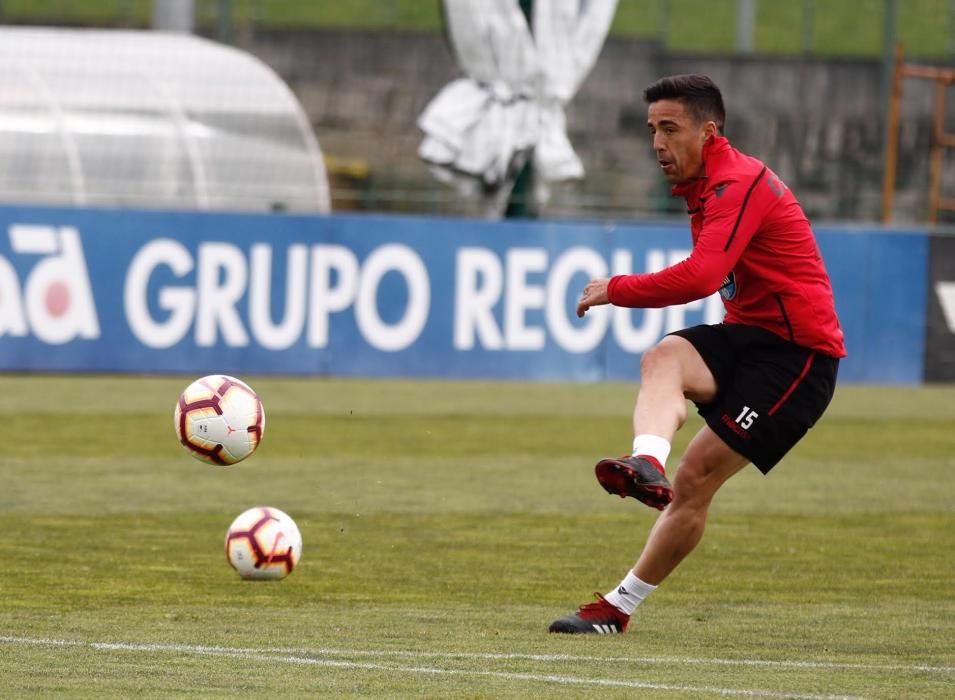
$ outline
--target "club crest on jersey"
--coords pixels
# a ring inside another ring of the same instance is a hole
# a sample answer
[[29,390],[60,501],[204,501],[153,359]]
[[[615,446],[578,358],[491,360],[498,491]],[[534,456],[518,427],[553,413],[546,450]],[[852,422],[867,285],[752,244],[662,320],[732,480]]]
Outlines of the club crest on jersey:
[[728,275],[724,278],[720,288],[719,289],[719,293],[724,300],[731,300],[735,298],[737,294],[737,288],[735,275],[735,271],[730,271]]

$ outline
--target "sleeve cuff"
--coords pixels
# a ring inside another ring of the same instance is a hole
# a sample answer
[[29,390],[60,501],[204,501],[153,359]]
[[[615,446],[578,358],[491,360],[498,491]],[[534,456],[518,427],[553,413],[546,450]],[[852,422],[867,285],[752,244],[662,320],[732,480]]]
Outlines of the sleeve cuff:
[[608,283],[607,290],[608,299],[611,304],[615,304],[614,299],[614,290],[618,281],[624,275],[617,275],[611,277]]

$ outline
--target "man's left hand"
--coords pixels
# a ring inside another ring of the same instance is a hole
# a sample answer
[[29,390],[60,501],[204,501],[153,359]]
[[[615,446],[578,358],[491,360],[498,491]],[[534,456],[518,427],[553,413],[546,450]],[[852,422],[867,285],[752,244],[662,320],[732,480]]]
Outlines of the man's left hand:
[[578,300],[576,312],[578,317],[582,318],[589,309],[593,306],[605,305],[610,303],[608,292],[609,278],[593,279],[586,284],[579,300]]

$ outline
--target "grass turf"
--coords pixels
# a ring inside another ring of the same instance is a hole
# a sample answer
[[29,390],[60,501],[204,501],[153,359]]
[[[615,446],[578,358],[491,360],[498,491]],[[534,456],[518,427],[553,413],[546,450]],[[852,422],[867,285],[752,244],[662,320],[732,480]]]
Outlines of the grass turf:
[[[0,586],[0,696],[227,697],[258,692],[290,697],[633,697],[820,697],[950,698],[955,669],[955,388],[841,388],[827,416],[767,479],[749,468],[720,491],[701,546],[638,612],[627,636],[579,638],[547,635],[546,624],[619,581],[638,552],[655,513],[604,494],[591,477],[594,457],[627,450],[632,386],[250,378],[265,403],[268,420],[263,446],[250,460],[232,468],[211,468],[185,455],[172,434],[172,404],[191,377],[0,377],[0,411],[9,437],[0,462],[0,555],[5,564]],[[262,504],[278,506],[296,518],[306,543],[300,568],[283,582],[243,583],[225,564],[222,545],[225,529],[239,511]],[[680,450],[700,422],[693,417],[675,447]]]

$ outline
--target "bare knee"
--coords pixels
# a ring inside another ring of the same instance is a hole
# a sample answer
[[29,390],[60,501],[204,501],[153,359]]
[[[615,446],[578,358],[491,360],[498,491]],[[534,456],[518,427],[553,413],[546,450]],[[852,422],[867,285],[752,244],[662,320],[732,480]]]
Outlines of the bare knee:
[[667,383],[677,388],[685,398],[706,402],[714,399],[717,389],[716,382],[710,370],[692,344],[684,338],[677,336],[667,336],[643,354],[641,361],[641,373],[644,381]]
[[668,336],[642,354],[640,365],[641,374],[645,379],[657,373],[664,372],[671,372],[680,373],[681,355],[681,348],[674,342],[674,338]]
[[716,478],[716,470],[707,466],[703,460],[695,459],[688,459],[684,456],[678,467],[673,483],[674,497],[671,507],[707,508],[723,480]]
[[685,401],[685,381],[680,348],[671,342],[671,338],[668,337],[645,352],[641,359],[641,393],[645,393],[652,398],[653,407],[657,411],[662,411],[675,416],[676,429],[682,426],[687,416],[687,409]]

